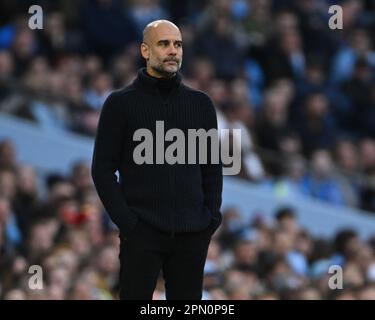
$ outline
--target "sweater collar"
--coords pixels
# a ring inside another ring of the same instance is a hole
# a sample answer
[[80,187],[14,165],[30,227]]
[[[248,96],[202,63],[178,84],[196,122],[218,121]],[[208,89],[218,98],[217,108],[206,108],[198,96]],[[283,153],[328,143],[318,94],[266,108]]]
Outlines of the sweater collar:
[[135,80],[135,84],[140,85],[145,88],[151,91],[154,91],[160,88],[166,88],[164,89],[177,87],[180,85],[181,81],[181,75],[178,71],[175,76],[171,78],[158,78],[151,76],[146,72],[146,68],[141,68],[138,72],[137,77]]

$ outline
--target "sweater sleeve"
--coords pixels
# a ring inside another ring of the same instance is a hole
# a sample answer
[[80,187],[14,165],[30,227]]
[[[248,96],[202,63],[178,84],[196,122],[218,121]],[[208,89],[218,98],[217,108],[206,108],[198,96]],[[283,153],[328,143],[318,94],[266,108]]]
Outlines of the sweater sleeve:
[[121,104],[118,99],[118,93],[113,93],[106,99],[101,112],[96,135],[93,154],[91,173],[96,189],[101,200],[112,221],[116,224],[122,234],[127,235],[136,225],[138,218],[129,208],[122,192],[120,185],[117,181],[116,171],[120,168],[124,128],[124,116],[121,112]]
[[[207,148],[207,164],[200,164],[202,179],[202,185],[204,196],[204,205],[210,210],[212,217],[212,222],[213,234],[222,222],[222,215],[220,211],[222,200],[222,188],[223,184],[222,163],[219,151],[219,163],[216,164],[211,162],[211,146],[210,139],[208,139]],[[206,95],[207,99],[206,106],[208,106],[205,112],[205,130],[207,131],[211,129],[218,129],[217,122],[217,117],[215,108],[210,98]],[[219,139],[219,135],[217,134],[214,139]]]

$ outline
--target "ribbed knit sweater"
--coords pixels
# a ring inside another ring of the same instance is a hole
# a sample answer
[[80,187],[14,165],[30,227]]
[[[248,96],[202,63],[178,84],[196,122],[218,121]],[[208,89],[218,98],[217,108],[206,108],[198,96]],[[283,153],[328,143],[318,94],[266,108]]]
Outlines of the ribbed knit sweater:
[[[161,231],[173,233],[202,231],[211,225],[212,233],[219,227],[222,217],[220,210],[222,187],[222,162],[211,164],[210,138],[207,145],[207,164],[199,164],[199,150],[197,149],[197,160],[195,164],[182,163],[170,164],[165,161],[161,164],[156,164],[156,121],[164,121],[165,132],[175,127],[183,131],[187,140],[188,129],[203,129],[207,131],[212,128],[217,129],[217,120],[214,106],[209,96],[202,92],[184,85],[178,72],[172,79],[160,79],[149,76],[145,69],[140,69],[135,80],[123,89],[112,92],[106,100],[101,111],[94,147],[92,166],[92,177],[99,196],[112,221],[118,226],[120,233],[126,236],[130,234],[140,218]],[[140,142],[133,139],[134,132],[142,127],[152,132],[154,139],[154,160],[152,164],[137,164],[133,158],[133,150]],[[173,142],[165,140],[164,145],[165,149]],[[186,140],[186,160],[188,150]],[[117,180],[116,170],[120,174]]]

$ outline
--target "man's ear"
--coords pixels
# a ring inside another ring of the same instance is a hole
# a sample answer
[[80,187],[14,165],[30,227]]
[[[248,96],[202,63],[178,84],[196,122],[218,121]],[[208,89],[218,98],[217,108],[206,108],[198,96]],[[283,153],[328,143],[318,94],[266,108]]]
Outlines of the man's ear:
[[144,59],[147,60],[149,59],[149,48],[147,44],[143,42],[141,44],[140,51],[141,49],[141,54]]

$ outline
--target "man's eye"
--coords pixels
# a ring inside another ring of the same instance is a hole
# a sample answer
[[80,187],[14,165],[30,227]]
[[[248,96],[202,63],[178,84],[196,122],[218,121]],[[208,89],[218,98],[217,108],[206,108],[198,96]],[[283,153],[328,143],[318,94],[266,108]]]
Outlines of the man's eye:
[[175,46],[179,48],[183,46],[182,45],[181,43],[177,43]]

